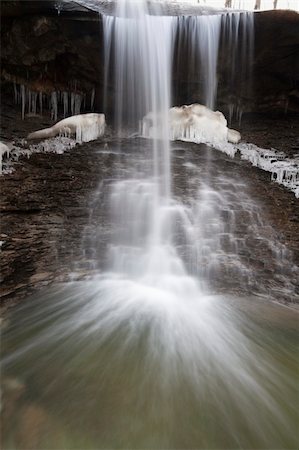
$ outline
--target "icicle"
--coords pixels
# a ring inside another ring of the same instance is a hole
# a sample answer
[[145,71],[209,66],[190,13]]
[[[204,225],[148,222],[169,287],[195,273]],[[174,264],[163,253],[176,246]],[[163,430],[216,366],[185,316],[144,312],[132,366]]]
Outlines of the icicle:
[[39,93],[39,105],[40,115],[42,115],[43,111],[43,95],[41,91]]
[[287,114],[289,105],[289,100],[287,97],[285,100],[285,104],[284,113]]
[[104,134],[105,130],[105,116],[100,114],[101,115],[95,114],[88,114],[85,123],[81,123],[76,126],[76,143],[89,142],[97,139]]
[[26,95],[25,86],[23,85],[21,85],[21,93],[22,109],[22,120],[24,120],[25,116],[25,111]]
[[32,92],[31,97],[31,113],[34,115],[36,115],[37,111],[37,92]]
[[235,104],[231,103],[228,105],[229,117],[229,122],[230,126],[232,124],[232,120],[234,115],[234,105]]
[[51,119],[55,121],[57,121],[58,111],[57,94],[57,92],[53,91],[51,94]]
[[28,111],[29,115],[31,111],[31,91],[32,90],[28,89]]
[[82,143],[82,128],[79,124],[76,128],[76,142],[78,143]]
[[252,165],[261,168],[261,169],[271,173],[271,179],[293,191],[296,197],[299,198],[299,159],[297,158],[289,159],[285,154],[274,149],[266,149],[260,148],[253,144],[247,144],[239,144],[237,147],[241,154],[241,158],[250,161]]
[[238,122],[239,126],[241,126],[242,117],[243,113],[242,107],[239,105],[237,105],[236,108],[236,119]]
[[74,115],[75,105],[75,95],[72,91],[71,93],[71,115]]
[[16,82],[14,82],[14,100],[15,104],[18,104],[18,94],[17,89]]
[[93,88],[91,92],[90,108],[92,112],[93,110],[94,112],[94,108],[95,94],[95,88]]
[[68,92],[64,91],[63,94],[63,102],[64,112],[64,116],[65,118],[68,114]]
[[81,110],[82,96],[79,94],[75,94],[74,97],[74,112],[75,116],[76,114],[80,114]]
[[62,6],[60,2],[57,2],[55,6],[56,6],[57,12],[59,17],[62,7]]

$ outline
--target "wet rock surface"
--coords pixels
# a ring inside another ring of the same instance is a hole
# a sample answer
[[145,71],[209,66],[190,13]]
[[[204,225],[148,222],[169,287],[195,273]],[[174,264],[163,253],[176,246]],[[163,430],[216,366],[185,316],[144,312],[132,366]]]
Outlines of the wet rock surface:
[[[149,141],[134,139],[121,142],[122,153],[118,153],[118,144],[112,137],[75,147],[63,154],[34,154],[29,158],[21,157],[15,165],[13,173],[0,177],[1,193],[1,233],[2,249],[1,268],[3,301],[7,304],[27,295],[32,290],[50,283],[69,280],[75,270],[77,279],[83,278],[98,270],[105,268],[107,243],[111,236],[109,217],[109,183],[121,173],[125,174],[142,148],[149,156],[151,151]],[[246,244],[240,251],[240,261],[254,271],[257,283],[248,282],[238,278],[226,263],[214,275],[213,287],[217,290],[243,292],[242,282],[245,282],[244,291],[259,292],[258,285],[263,287],[262,291],[271,295],[284,302],[298,302],[296,282],[298,273],[294,270],[299,264],[299,214],[298,201],[292,193],[270,180],[270,175],[237,158],[232,159],[218,151],[194,144],[174,143],[173,160],[174,193],[179,199],[194,195],[200,183],[207,175],[207,154],[211,157],[211,184],[219,189],[227,189],[227,184],[240,205],[233,208],[237,217],[235,236]],[[275,120],[261,123],[257,118],[243,122],[242,134],[257,145],[285,143],[283,150],[293,152],[293,141],[288,138],[288,129],[282,121],[278,127]],[[238,198],[238,187],[232,186],[236,181],[247,184],[247,193],[243,200],[247,202],[249,197],[257,206],[253,213],[256,230],[248,232],[252,218],[242,203],[242,197]],[[39,118],[34,118],[33,122],[16,120],[14,124],[15,136],[24,137],[30,127],[37,127]],[[197,165],[199,172],[190,188],[188,180],[193,174],[181,165],[186,163]],[[271,242],[284,245],[273,251],[267,243],[267,236]],[[223,237],[223,249],[230,245]],[[292,289],[284,288],[286,279]],[[223,210],[223,222],[229,221]],[[262,217],[262,224],[256,221],[256,216]],[[283,261],[289,261],[286,268]],[[223,175],[226,181],[222,182]]]
[[285,153],[288,157],[293,158],[299,154],[299,114],[252,114],[244,115],[241,124],[233,123],[232,126],[241,131],[243,141],[253,142],[258,146],[262,148],[269,149],[273,148],[277,150]]
[[27,159],[21,158],[14,172],[1,178],[2,202],[1,206],[2,216],[1,230],[2,250],[2,267],[3,295],[6,296],[36,285],[42,285],[54,279],[65,280],[73,267],[73,261],[78,259],[81,249],[81,237],[89,215],[88,200],[101,178],[108,175],[110,155],[97,157],[94,151],[100,143],[74,148],[72,152],[61,155],[37,154]]

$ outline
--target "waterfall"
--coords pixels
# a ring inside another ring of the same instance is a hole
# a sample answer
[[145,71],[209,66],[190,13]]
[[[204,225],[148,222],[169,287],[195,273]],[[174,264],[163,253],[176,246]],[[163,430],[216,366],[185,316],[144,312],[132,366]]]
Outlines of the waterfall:
[[[297,277],[290,262],[290,254],[262,217],[263,209],[249,195],[243,178],[246,168],[238,174],[221,154],[204,145],[196,146],[169,142],[169,110],[171,103],[171,67],[175,44],[181,56],[186,48],[201,87],[193,95],[202,96],[210,106],[216,99],[218,46],[221,24],[228,41],[228,74],[237,72],[239,58],[246,55],[241,38],[247,28],[242,26],[244,15],[179,19],[148,14],[145,2],[118,1],[116,16],[103,16],[105,55],[105,107],[114,101],[114,123],[119,135],[105,142],[98,141],[82,150],[101,173],[100,187],[91,200],[88,241],[84,249],[96,260],[94,277],[45,289],[35,298],[22,302],[14,317],[4,327],[2,374],[5,433],[4,448],[84,448],[213,449],[218,448],[237,449],[298,448],[297,319],[292,311],[253,297],[257,292],[267,296],[275,290],[275,276],[288,297],[292,298]],[[61,93],[53,91],[49,100],[53,115],[57,115],[59,103],[66,114],[80,112],[84,97],[74,84],[72,91]],[[26,109],[36,111],[37,95],[16,86],[14,91],[15,101],[21,102],[23,118]],[[126,137],[136,130],[144,115],[153,131],[152,140]],[[70,175],[80,195],[84,192],[75,171],[80,169],[81,158]],[[244,149],[242,156],[252,157],[252,148]],[[90,106],[92,110],[95,94],[93,89]],[[254,158],[259,165],[259,153],[255,152]],[[116,96],[110,100],[110,88]],[[195,110],[207,107],[195,105]],[[80,213],[80,224],[85,213]],[[226,120],[218,113],[220,121]]]
[[174,51],[174,75],[176,80],[180,79],[180,82],[176,81],[174,91],[175,97],[179,99],[178,104],[182,101],[186,103],[201,103],[213,110],[217,107],[217,90],[218,84],[217,71],[218,63],[223,67],[224,78],[221,82],[221,88],[226,91],[227,101],[223,107],[228,109],[229,122],[234,117],[241,123],[243,109],[247,106],[252,89],[252,76],[254,41],[254,14],[250,12],[228,12],[215,15],[189,16],[182,16],[177,18],[175,24],[175,31],[176,41]]
[[252,77],[254,42],[254,14],[251,12],[232,12],[222,15],[222,54],[226,56],[222,63],[226,69],[223,84],[227,92],[228,115],[229,123],[235,118],[241,123],[243,110],[246,109],[247,104],[252,93]]
[[[115,239],[111,244],[109,254],[112,268],[118,273],[127,273],[131,276],[145,277],[169,275],[179,267],[184,274],[183,264],[178,260],[172,241],[171,231],[169,227],[169,217],[172,213],[173,203],[171,196],[170,152],[168,114],[170,103],[170,85],[173,25],[173,18],[149,15],[145,3],[139,2],[120,2],[116,12],[116,17],[104,17],[105,47],[105,61],[114,67],[115,107],[115,122],[119,135],[127,128],[137,127],[144,115],[148,112],[155,127],[159,128],[159,136],[154,136],[152,148],[153,152],[152,172],[143,176],[136,170],[132,179],[118,181],[111,186],[111,210],[115,225]],[[107,84],[111,69],[106,66],[105,80]]]
[[213,15],[211,16],[192,16],[188,17],[182,16],[177,18],[177,32],[178,60],[184,58],[184,54],[188,54],[188,73],[194,78],[201,82],[200,88],[191,102],[198,102],[200,98],[202,103],[211,109],[214,109],[217,93],[217,72],[218,52],[221,24],[221,15]]

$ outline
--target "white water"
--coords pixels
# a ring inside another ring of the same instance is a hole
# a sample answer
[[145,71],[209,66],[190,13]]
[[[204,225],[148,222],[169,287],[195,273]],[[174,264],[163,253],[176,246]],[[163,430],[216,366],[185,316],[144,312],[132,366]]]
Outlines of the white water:
[[[189,236],[193,226],[186,208],[171,196],[171,166],[169,134],[170,81],[173,39],[178,25],[177,18],[148,15],[144,2],[119,2],[116,12],[116,17],[104,17],[106,64],[114,63],[114,82],[116,90],[116,125],[119,131],[126,125],[136,124],[147,113],[152,126],[152,147],[153,151],[152,174],[143,175],[137,167],[132,178],[120,180],[112,184],[110,201],[112,220],[114,231],[108,253],[109,271],[113,273],[112,281],[108,276],[107,284],[116,288],[118,301],[124,304],[137,300],[136,307],[143,308],[142,303],[152,305],[167,304],[167,308],[175,308],[176,302],[183,302],[185,298],[200,298],[202,294],[201,281],[189,275],[185,264],[178,251],[177,228],[182,236]],[[216,20],[208,20],[205,31],[209,36],[209,30]],[[214,97],[215,82],[208,96]],[[109,67],[106,67],[105,81],[108,82]],[[115,52],[114,61],[111,61],[111,51]],[[215,73],[215,63],[211,72]]]

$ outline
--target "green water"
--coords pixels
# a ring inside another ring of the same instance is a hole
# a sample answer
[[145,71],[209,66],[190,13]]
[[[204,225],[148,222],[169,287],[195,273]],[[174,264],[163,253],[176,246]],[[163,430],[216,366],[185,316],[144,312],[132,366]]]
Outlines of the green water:
[[206,296],[199,308],[186,300],[184,307],[147,304],[147,309],[140,312],[137,303],[129,306],[117,301],[108,302],[102,289],[89,282],[54,288],[28,300],[14,310],[8,318],[9,322],[2,333],[2,432],[2,449],[9,449],[213,449],[297,449],[299,445],[298,426],[298,312],[257,298],[242,299]]

